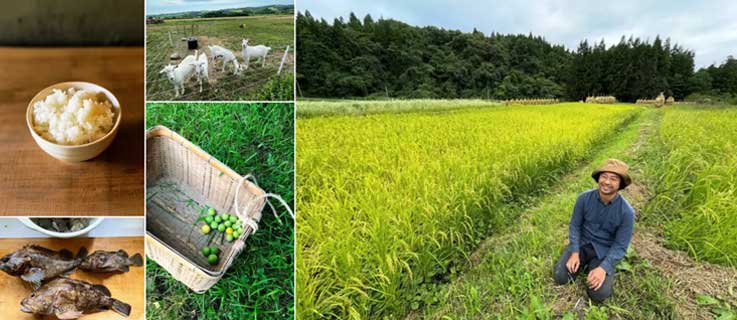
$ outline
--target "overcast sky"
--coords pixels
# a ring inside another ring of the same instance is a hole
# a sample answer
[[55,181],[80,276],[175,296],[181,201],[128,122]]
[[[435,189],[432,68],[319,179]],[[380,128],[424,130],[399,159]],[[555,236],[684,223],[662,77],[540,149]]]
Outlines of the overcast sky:
[[664,0],[658,1],[627,0],[613,1],[559,0],[475,1],[403,0],[364,0],[342,1],[320,0],[297,0],[297,11],[309,10],[314,17],[322,17],[332,24],[333,18],[340,16],[347,17],[352,11],[361,19],[368,13],[376,20],[381,17],[394,19],[418,26],[434,26],[463,31],[472,31],[474,27],[488,35],[493,31],[506,34],[531,33],[542,36],[551,42],[564,45],[574,51],[583,38],[598,42],[603,38],[608,46],[618,43],[622,35],[638,37],[653,40],[657,34],[664,38],[670,37],[671,41],[694,51],[696,67],[703,67],[715,63],[722,63],[729,54],[737,57],[737,0],[701,1]]
[[255,7],[276,4],[293,4],[294,0],[146,0],[146,13],[149,14],[174,13],[190,11],[211,10],[225,9],[230,8]]

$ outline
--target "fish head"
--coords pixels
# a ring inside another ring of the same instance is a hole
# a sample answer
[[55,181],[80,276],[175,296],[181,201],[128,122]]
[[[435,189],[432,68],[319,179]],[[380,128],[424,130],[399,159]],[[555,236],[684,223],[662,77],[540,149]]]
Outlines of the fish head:
[[0,259],[0,270],[1,270],[11,275],[19,275],[23,273],[30,262],[30,257],[22,250],[8,254]]
[[36,290],[27,297],[21,301],[21,311],[23,312],[37,314],[47,314],[53,305],[53,295],[45,294],[42,291]]

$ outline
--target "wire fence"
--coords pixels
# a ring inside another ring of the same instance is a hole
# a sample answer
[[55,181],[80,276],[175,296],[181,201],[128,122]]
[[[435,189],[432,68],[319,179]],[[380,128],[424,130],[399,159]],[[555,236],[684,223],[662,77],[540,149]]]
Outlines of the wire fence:
[[[157,25],[150,27],[147,33],[146,82],[147,99],[152,101],[177,100],[224,100],[258,99],[258,94],[272,82],[291,83],[294,76],[293,25],[276,27],[271,26],[268,19],[220,19],[216,20],[200,20],[189,23],[173,23],[169,25]],[[199,92],[199,85],[196,76],[192,76],[185,84],[185,94],[176,97],[174,86],[161,71],[166,65],[177,64],[188,55],[193,55],[195,50],[188,50],[186,40],[194,36],[198,41],[198,52],[208,55],[208,75],[211,83],[203,83],[203,92]],[[272,48],[267,56],[263,68],[260,61],[251,60],[249,68],[241,70],[240,74],[233,74],[233,66],[231,62],[223,73],[221,60],[213,61],[207,45],[218,45],[233,51],[239,63],[243,68],[244,61],[241,51],[241,39],[247,39],[255,44],[263,44]],[[294,100],[293,93],[275,98],[282,101]],[[180,59],[172,59],[171,55],[177,53]],[[284,61],[280,75],[277,74],[283,59]],[[289,46],[286,57],[283,55]]]
[[[276,74],[277,68],[268,68],[249,72],[251,69],[242,72],[248,75],[237,75],[227,72],[214,80],[211,73],[211,84],[203,80],[203,92],[199,92],[199,83],[194,75],[185,84],[186,93],[176,97],[173,85],[166,78],[154,80],[153,84],[160,84],[160,87],[165,89],[154,92],[147,93],[148,100],[228,100],[235,97],[243,97],[256,92],[273,79],[279,77],[288,77],[292,80],[293,74],[290,72],[284,72],[279,76]],[[283,101],[294,99],[290,96],[283,99]],[[153,82],[146,82],[150,85]]]

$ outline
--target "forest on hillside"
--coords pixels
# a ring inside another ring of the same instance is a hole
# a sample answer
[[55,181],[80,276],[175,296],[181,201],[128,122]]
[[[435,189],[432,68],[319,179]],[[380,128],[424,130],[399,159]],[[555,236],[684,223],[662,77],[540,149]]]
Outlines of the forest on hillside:
[[192,11],[172,13],[154,14],[148,15],[148,18],[159,19],[183,19],[206,18],[233,17],[253,16],[272,15],[294,15],[294,5],[274,5],[270,5],[255,7],[232,8],[226,9],[210,10]]
[[485,34],[474,29],[471,33],[434,27],[417,27],[392,19],[375,20],[368,14],[362,20],[351,13],[347,19],[337,18],[331,23],[314,17],[306,11],[297,13],[297,74],[298,94],[304,97],[337,98],[475,98],[489,99],[554,98],[576,101],[592,95],[612,95],[621,101],[632,102],[640,98],[653,98],[662,92],[679,100],[689,97],[737,101],[737,59],[730,55],[722,64],[694,70],[694,52],[657,35],[653,41],[623,36],[617,45],[583,40],[574,52],[539,35]]

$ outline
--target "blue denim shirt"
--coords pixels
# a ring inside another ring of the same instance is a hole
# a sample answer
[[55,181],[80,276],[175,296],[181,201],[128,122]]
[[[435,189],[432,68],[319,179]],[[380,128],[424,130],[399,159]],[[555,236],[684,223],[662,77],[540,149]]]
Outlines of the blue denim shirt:
[[577,253],[584,244],[592,243],[598,258],[603,260],[601,266],[609,274],[613,274],[615,265],[624,257],[632,236],[634,221],[634,209],[619,193],[607,204],[602,203],[597,188],[580,194],[575,204],[569,227],[569,251]]

